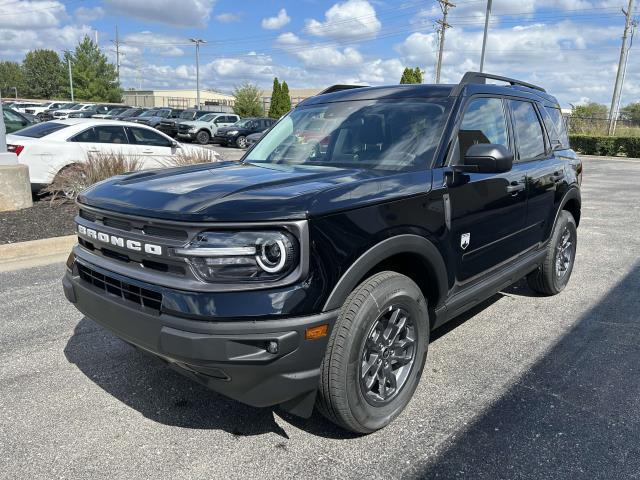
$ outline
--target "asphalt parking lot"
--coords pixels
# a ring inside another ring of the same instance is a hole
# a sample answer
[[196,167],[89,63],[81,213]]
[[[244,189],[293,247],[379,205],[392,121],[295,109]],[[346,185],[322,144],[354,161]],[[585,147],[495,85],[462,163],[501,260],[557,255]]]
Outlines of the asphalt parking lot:
[[219,145],[209,144],[204,147],[213,150],[217,152],[226,160],[239,160],[244,154],[247,150],[234,147],[224,147]]
[[406,411],[387,429],[362,438],[341,432],[317,414],[307,421],[274,410],[249,408],[202,388],[129,346],[81,315],[63,297],[60,280],[64,265],[58,264],[0,274],[0,477],[13,479],[52,478],[260,478],[336,478],[587,479],[640,478],[640,198],[640,162],[627,160],[586,160],[583,190],[583,206],[576,264],[569,287],[559,297],[537,297],[520,281],[454,322],[434,332],[422,381]]

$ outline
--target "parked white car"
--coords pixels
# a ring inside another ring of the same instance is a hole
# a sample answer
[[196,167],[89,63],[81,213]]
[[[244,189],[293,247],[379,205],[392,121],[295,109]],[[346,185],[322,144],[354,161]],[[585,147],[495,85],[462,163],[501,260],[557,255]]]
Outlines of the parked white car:
[[80,111],[87,110],[93,108],[93,104],[89,103],[80,103],[69,109],[63,109],[54,111],[53,114],[54,119],[58,120],[59,119],[67,119],[71,113],[75,113]]
[[46,110],[50,109],[61,108],[70,102],[66,102],[60,101],[62,102],[48,102],[38,105],[27,107],[24,108],[25,112],[26,113],[37,116],[41,114]]
[[33,102],[14,102],[11,108],[21,113],[27,113],[25,110],[28,108],[40,107],[44,104]]
[[[53,182],[56,175],[66,166],[85,161],[90,154],[109,153],[123,154],[140,161],[143,169],[166,167],[170,158],[183,152],[202,153],[204,149],[200,147],[180,144],[170,137],[150,127],[134,123],[109,120],[83,119],[54,120],[30,126],[7,136],[7,149],[17,154],[19,162],[28,166],[32,189],[36,191]],[[208,150],[207,155],[218,156],[215,152]]]
[[217,113],[212,112],[203,116],[196,120],[188,121],[180,121],[178,124],[178,137],[182,139],[195,140],[201,144],[208,144],[215,135],[219,127],[229,127],[241,119],[237,114]]

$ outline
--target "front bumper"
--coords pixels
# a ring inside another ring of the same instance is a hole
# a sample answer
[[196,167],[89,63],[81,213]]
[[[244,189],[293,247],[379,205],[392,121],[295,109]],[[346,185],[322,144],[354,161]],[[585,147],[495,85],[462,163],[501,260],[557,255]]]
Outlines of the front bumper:
[[[83,314],[127,341],[161,358],[178,371],[217,392],[251,406],[266,407],[281,404],[286,410],[305,417],[311,414],[319,379],[321,363],[332,327],[337,316],[337,311],[308,316],[262,320],[258,318],[239,321],[221,321],[214,318],[209,321],[193,320],[154,310],[129,302],[122,297],[98,288],[80,277],[76,263],[71,261],[62,282],[65,296]],[[306,328],[328,323],[328,335],[314,340],[305,340]],[[278,342],[277,354],[267,351],[270,342]]]
[[187,139],[191,139],[192,141],[195,137],[195,131],[194,133],[186,132],[178,132],[177,135],[177,137]]

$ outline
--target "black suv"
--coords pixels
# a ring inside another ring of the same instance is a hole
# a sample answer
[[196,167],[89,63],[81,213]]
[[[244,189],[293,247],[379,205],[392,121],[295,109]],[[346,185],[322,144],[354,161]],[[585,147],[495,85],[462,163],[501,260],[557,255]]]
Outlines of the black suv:
[[246,137],[252,134],[262,132],[272,127],[277,121],[271,118],[246,118],[237,122],[230,126],[218,128],[212,140],[213,143],[217,143],[223,146],[236,146],[240,148],[246,148],[247,144]]
[[[224,395],[257,407],[277,405],[301,417],[310,415],[315,404],[330,419],[350,431],[368,433],[385,426],[406,407],[422,375],[431,331],[526,275],[532,290],[549,296],[563,291],[570,277],[576,253],[576,228],[580,220],[582,163],[569,147],[558,102],[541,88],[513,79],[469,72],[458,85],[408,85],[368,88],[335,87],[304,101],[284,117],[237,163],[226,162],[128,174],[94,185],[79,196],[78,242],[69,258],[63,284],[66,297],[87,316],[130,343],[161,358],[182,373]],[[507,82],[504,86],[485,83],[488,78]]]
[[177,119],[183,111],[182,109],[166,108],[157,108],[146,111],[131,119],[131,121],[157,128],[164,119]]
[[191,121],[196,120],[203,116],[212,112],[207,110],[187,109],[180,113],[180,115],[175,118],[162,119],[160,123],[155,127],[160,131],[174,138],[177,136],[179,125],[182,121]]

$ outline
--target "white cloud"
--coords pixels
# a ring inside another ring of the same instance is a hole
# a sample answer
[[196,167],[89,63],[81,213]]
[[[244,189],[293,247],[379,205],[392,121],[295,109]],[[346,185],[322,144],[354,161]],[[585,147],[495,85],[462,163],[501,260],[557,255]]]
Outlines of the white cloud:
[[86,23],[94,21],[104,16],[105,12],[103,8],[98,6],[99,7],[80,7],[75,10],[75,16],[78,21]]
[[206,26],[210,18],[216,0],[182,0],[178,1],[172,0],[104,0],[105,5],[113,9],[116,13],[133,16],[145,21],[157,22],[180,27],[202,27]]
[[25,28],[30,30],[34,30],[55,27],[59,26],[61,22],[67,18],[65,6],[61,2],[48,0],[38,1],[24,1],[4,3],[0,3],[0,28],[9,28],[14,29]]
[[238,22],[242,20],[243,14],[240,12],[232,13],[234,12],[226,12],[216,15],[215,18],[216,20],[221,23],[229,23]]
[[278,15],[274,17],[263,18],[261,24],[264,29],[277,29],[281,28],[290,22],[291,18],[287,14],[286,9],[282,8],[278,13]]
[[279,35],[276,41],[279,44],[285,46],[291,46],[300,45],[304,43],[298,36],[291,32],[286,32]]
[[330,9],[325,12],[325,21],[321,22],[314,19],[307,20],[306,25],[306,31],[315,36],[329,37],[341,40],[357,38],[368,38],[375,37],[381,27],[381,23],[378,19],[374,7],[366,0],[347,0],[344,2],[334,4]]

